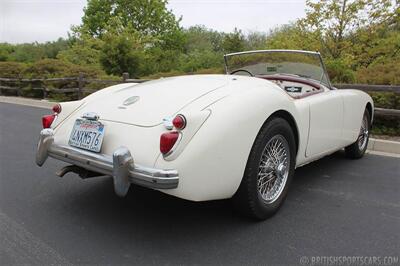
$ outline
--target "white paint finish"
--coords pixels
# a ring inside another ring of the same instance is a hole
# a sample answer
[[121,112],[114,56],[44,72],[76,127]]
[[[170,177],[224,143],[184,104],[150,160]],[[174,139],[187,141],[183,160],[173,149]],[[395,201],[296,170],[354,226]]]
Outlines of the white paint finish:
[[[100,121],[105,124],[105,134],[102,153],[110,155],[118,147],[125,146],[130,150],[136,163],[150,167],[178,170],[180,179],[178,188],[161,191],[182,198],[198,201],[228,198],[235,193],[242,179],[248,156],[258,132],[270,115],[279,110],[287,112],[294,118],[298,131],[299,145],[297,157],[297,167],[308,163],[341,148],[355,141],[356,137],[348,132],[354,132],[361,122],[361,114],[370,98],[347,91],[327,91],[300,99],[294,99],[275,84],[262,79],[242,76],[210,75],[200,75],[158,80],[144,85],[126,85],[103,90],[84,99],[82,107],[76,111],[57,128],[55,142],[66,144],[75,119],[88,111],[100,112]],[[162,123],[162,118],[174,115],[178,113],[184,114],[188,120],[187,126],[182,132],[183,138],[176,148],[177,153],[165,160],[159,151],[159,139],[161,134],[167,131]],[[141,106],[138,102],[132,104],[138,108],[125,109],[127,114],[121,118],[121,114],[116,107],[126,97],[130,96],[133,92],[144,99]],[[308,142],[311,146],[309,157],[305,156]],[[350,107],[355,110],[351,115],[347,114]],[[168,94],[168,106],[163,105]],[[309,137],[309,127],[313,130]],[[137,126],[128,123],[136,123],[141,125]],[[348,96],[350,100],[342,100]]]
[[343,134],[342,138],[344,142],[344,144],[348,144],[353,142],[358,136],[364,111],[368,102],[372,103],[372,110],[374,109],[373,102],[369,95],[361,91],[357,90],[344,89],[342,90],[337,90],[342,94],[344,101],[344,112],[345,116],[344,117]]
[[196,201],[229,198],[235,193],[241,181],[247,161],[248,156],[257,134],[265,121],[275,110],[289,110],[296,116],[293,102],[282,90],[268,82],[261,80],[258,86],[252,88],[246,83],[248,79],[243,77],[231,84],[233,91],[229,96],[209,107],[212,113],[203,126],[193,138],[182,153],[176,160],[168,162],[159,157],[155,166],[158,168],[179,169],[180,181],[178,188],[173,190],[165,190],[162,192]]
[[310,128],[306,153],[306,157],[313,157],[340,146],[341,142],[343,123],[343,99],[341,93],[336,90],[328,90],[321,93],[304,98],[309,103],[310,109]]
[[[163,118],[170,116],[185,107],[188,103],[214,90],[225,86],[228,82],[228,77],[222,75],[214,76],[204,75],[195,79],[191,76],[176,77],[161,79],[118,90],[113,92],[112,97],[105,97],[89,103],[81,110],[84,112],[96,112],[102,119],[115,121],[142,126],[153,126],[159,124]],[[133,96],[140,97],[134,104],[123,106],[124,101]]]
[[187,123],[189,126],[183,130],[179,142],[177,142],[173,148],[174,152],[168,156],[164,157],[165,160],[170,161],[175,159],[180,155],[187,145],[189,143],[196,133],[211,114],[211,111],[207,109],[208,110],[204,110],[197,112],[189,113],[185,115],[185,113],[181,113],[185,116]]
[[310,105],[306,98],[302,98],[294,101],[295,109],[297,112],[297,116],[296,123],[298,130],[299,135],[298,136],[299,139],[297,155],[296,166],[302,165],[302,164],[306,163],[309,158],[306,157],[306,152],[308,140],[310,124]]
[[61,104],[62,108],[61,113],[57,114],[57,116],[55,120],[53,121],[52,126],[54,128],[57,130],[57,126],[61,124],[66,119],[79,109],[80,107],[84,105],[84,102],[82,101],[72,101],[68,102],[65,102]]
[[[128,147],[136,163],[146,166],[152,166],[160,153],[159,148],[159,143],[160,135],[166,130],[162,124],[154,127],[144,127],[134,126],[127,124],[98,120],[103,123],[105,129],[101,153],[111,156],[116,149],[122,146]],[[59,127],[58,126],[55,136],[55,143],[64,145],[68,145],[68,142],[75,120],[81,116],[81,112],[77,112],[72,116]]]

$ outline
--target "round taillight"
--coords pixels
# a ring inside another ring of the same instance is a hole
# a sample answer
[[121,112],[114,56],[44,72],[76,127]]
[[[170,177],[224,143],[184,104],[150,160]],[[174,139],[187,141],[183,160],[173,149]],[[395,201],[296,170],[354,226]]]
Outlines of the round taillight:
[[55,104],[57,105],[54,105],[52,109],[54,113],[58,114],[61,113],[62,108],[60,104]]
[[171,131],[173,132],[167,132],[162,134],[160,138],[160,149],[161,153],[165,155],[171,151],[179,137],[179,135],[180,133],[176,131]]
[[176,129],[181,130],[185,128],[186,126],[186,118],[182,115],[178,114],[180,115],[178,115],[173,119],[172,123],[173,125]]

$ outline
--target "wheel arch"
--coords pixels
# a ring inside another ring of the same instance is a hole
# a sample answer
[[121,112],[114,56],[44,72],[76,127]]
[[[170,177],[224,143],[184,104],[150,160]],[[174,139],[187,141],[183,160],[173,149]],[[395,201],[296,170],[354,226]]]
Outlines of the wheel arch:
[[296,154],[298,153],[299,147],[299,132],[297,124],[294,118],[290,112],[280,109],[282,110],[278,110],[272,113],[264,123],[263,126],[271,120],[271,119],[279,117],[287,121],[289,124],[293,132],[295,138],[296,150]]
[[373,112],[372,105],[369,101],[368,103],[367,101],[366,108],[369,113],[370,117],[370,127],[372,127],[373,119],[373,114],[374,116]]

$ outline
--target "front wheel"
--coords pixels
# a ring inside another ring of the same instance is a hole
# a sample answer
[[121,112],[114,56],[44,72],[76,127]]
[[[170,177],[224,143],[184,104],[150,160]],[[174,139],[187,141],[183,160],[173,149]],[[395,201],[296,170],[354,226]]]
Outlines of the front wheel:
[[250,153],[243,178],[238,190],[233,198],[233,202],[236,208],[242,213],[248,216],[258,219],[263,220],[273,215],[282,205],[287,193],[288,188],[294,172],[296,152],[294,135],[290,126],[287,121],[281,118],[274,118],[266,123],[260,131],[257,137]]
[[345,153],[348,158],[357,159],[361,158],[364,155],[367,148],[369,139],[370,119],[370,115],[368,111],[369,110],[365,110],[362,121],[361,126],[357,140],[352,144],[346,147],[345,149]]

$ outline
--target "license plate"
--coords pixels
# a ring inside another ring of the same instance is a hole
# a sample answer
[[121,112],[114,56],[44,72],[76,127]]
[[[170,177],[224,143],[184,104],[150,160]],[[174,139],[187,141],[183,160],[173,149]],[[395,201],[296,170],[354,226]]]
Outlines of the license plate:
[[95,152],[100,152],[102,144],[104,133],[104,125],[97,121],[87,120],[81,119],[77,119],[72,130],[68,144],[76,147],[88,150]]

